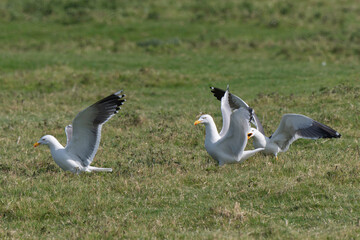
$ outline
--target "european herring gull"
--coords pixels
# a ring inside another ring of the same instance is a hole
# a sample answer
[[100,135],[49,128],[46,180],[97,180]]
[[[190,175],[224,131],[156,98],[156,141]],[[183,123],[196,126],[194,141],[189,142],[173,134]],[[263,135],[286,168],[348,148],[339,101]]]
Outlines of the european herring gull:
[[221,109],[223,117],[223,127],[219,135],[213,119],[210,115],[206,114],[201,116],[193,125],[204,124],[206,129],[205,143],[205,147],[210,156],[219,163],[220,166],[230,163],[241,163],[258,152],[264,150],[264,148],[260,148],[253,150],[244,150],[246,146],[248,139],[251,135],[250,131],[251,131],[250,121],[252,118],[252,109],[247,107],[241,107],[232,111],[229,103],[229,91],[227,90],[221,100]]
[[65,132],[67,136],[67,144],[65,149],[53,135],[46,135],[33,145],[36,147],[42,144],[49,146],[52,156],[56,164],[65,171],[69,171],[74,173],[87,172],[111,172],[112,168],[102,168],[90,166],[97,151],[100,143],[102,125],[106,122],[121,109],[121,106],[125,101],[122,90],[102,99],[77,114],[72,123],[72,125],[65,126]]
[[[255,148],[266,148],[263,152],[265,154],[274,154],[277,159],[277,153],[287,151],[292,143],[298,139],[302,138],[307,139],[332,138],[340,138],[341,134],[325,124],[320,123],[306,116],[298,114],[284,114],[276,131],[269,137],[266,136],[260,121],[256,118],[255,124],[258,128],[251,128],[251,131],[253,139],[253,144]],[[233,110],[242,105],[248,106],[243,100],[235,95],[231,94],[232,103],[229,104],[231,105]],[[220,97],[225,95],[225,91],[218,88],[211,87],[211,91],[218,100]]]

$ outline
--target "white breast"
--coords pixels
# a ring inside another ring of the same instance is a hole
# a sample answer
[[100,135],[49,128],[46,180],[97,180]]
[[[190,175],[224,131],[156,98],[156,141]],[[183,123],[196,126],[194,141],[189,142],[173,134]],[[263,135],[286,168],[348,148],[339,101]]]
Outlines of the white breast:
[[51,152],[52,156],[56,164],[61,168],[66,171],[76,172],[82,169],[83,167],[80,162],[81,161],[76,160],[74,156],[70,156],[70,154],[64,149],[60,149],[52,151]]

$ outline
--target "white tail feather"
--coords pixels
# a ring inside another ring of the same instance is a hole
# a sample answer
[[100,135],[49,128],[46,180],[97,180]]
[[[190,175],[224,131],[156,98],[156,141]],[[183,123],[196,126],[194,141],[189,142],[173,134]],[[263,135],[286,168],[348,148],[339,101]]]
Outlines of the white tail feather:
[[112,172],[112,168],[100,168],[96,167],[88,166],[88,169],[92,172]]

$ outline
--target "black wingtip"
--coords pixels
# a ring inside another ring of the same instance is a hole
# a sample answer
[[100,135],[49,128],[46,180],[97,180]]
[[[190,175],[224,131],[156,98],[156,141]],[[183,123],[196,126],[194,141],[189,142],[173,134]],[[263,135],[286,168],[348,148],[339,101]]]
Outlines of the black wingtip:
[[340,138],[341,136],[342,135],[337,132],[337,131],[326,125],[318,122],[316,121],[314,121],[314,125],[320,129],[321,129],[321,131],[323,135],[322,137],[325,138]]
[[340,138],[341,136],[341,134],[335,130],[330,127],[326,125],[321,123],[314,120],[311,127],[299,130],[299,132],[302,137],[317,138]]
[[250,122],[254,120],[254,115],[253,117],[254,112],[253,108],[249,107],[246,109],[249,111],[250,117],[249,122],[250,120]]
[[221,89],[214,87],[210,87],[211,91],[216,98],[221,101],[221,100],[225,93],[225,91]]

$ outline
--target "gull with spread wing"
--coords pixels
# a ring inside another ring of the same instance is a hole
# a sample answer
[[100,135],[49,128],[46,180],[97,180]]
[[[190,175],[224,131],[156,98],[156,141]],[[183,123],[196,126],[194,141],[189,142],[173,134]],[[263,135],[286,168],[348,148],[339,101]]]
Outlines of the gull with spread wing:
[[247,135],[251,131],[250,120],[252,119],[253,113],[252,109],[247,107],[242,107],[232,110],[229,104],[229,91],[227,90],[221,100],[221,109],[223,117],[223,126],[219,135],[216,126],[212,117],[206,114],[201,116],[193,125],[204,124],[206,132],[205,141],[205,147],[210,156],[219,163],[220,166],[231,163],[241,163],[258,152],[264,150],[264,148],[260,148],[253,150],[244,150],[246,146],[248,139],[251,135]]
[[102,125],[106,122],[121,109],[121,106],[125,101],[122,90],[102,99],[77,114],[71,125],[65,126],[65,132],[67,136],[67,144],[64,148],[55,137],[51,135],[46,135],[33,145],[36,147],[42,144],[49,146],[52,156],[56,164],[65,171],[69,171],[75,173],[84,172],[111,172],[112,168],[102,168],[90,166],[97,151],[100,143]]
[[[306,116],[298,114],[284,114],[276,131],[268,138],[265,134],[263,128],[257,117],[254,117],[254,125],[258,128],[251,128],[250,134],[253,138],[253,144],[255,148],[266,148],[263,152],[265,154],[274,154],[276,158],[278,153],[287,151],[292,143],[298,139],[302,138],[307,139],[332,138],[339,138],[342,136],[337,131],[326,125],[318,122]],[[241,106],[248,106],[242,99],[230,93],[230,105],[233,110]],[[222,89],[211,87],[211,91],[218,100],[227,93]]]

